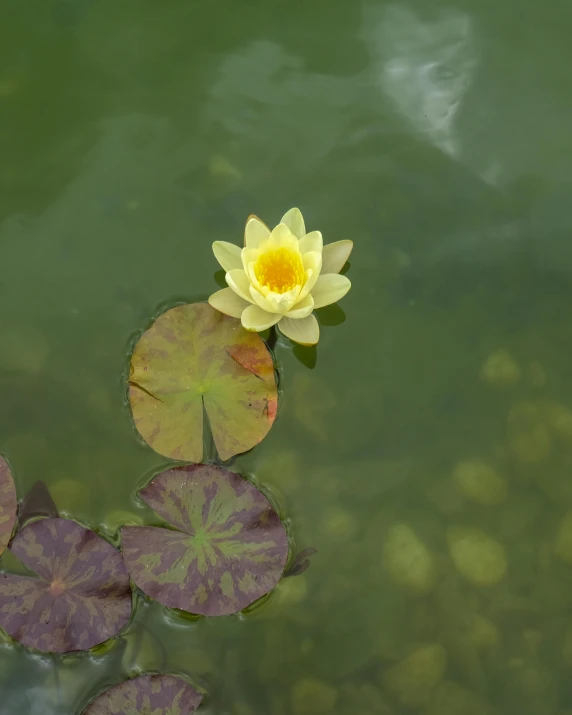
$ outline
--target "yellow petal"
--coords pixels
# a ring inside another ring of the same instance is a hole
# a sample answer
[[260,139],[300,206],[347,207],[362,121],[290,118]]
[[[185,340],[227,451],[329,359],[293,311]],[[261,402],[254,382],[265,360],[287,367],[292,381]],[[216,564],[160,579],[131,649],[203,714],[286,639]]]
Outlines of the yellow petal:
[[314,307],[314,301],[311,293],[302,300],[296,303],[295,307],[286,314],[286,317],[297,320],[303,319],[311,314]]
[[272,313],[279,313],[279,311],[273,309],[274,307],[271,302],[267,300],[265,296],[251,284],[250,287],[250,294],[252,299],[254,303],[267,312]]
[[285,293],[281,294],[269,291],[262,292],[256,289],[255,285],[250,285],[250,293],[251,297],[255,303],[268,312],[275,313],[282,315],[286,314],[296,303],[300,289],[300,285]]
[[241,257],[241,249],[237,246],[228,242],[220,241],[215,241],[212,246],[215,257],[225,271],[229,271],[234,269],[241,268],[242,264]]
[[241,252],[241,259],[243,268],[248,274],[249,270],[249,265],[254,264],[258,257],[259,253],[259,249],[243,248]]
[[336,273],[340,272],[350,256],[354,243],[350,240],[341,240],[324,246],[322,254],[322,274]]
[[276,226],[271,232],[268,244],[266,243],[258,245],[260,252],[267,250],[275,250],[278,248],[285,248],[299,253],[298,240],[286,225],[281,223]]
[[227,283],[232,290],[239,296],[250,303],[253,302],[250,296],[250,283],[244,270],[240,269],[235,269],[226,273],[225,278]]
[[304,269],[311,269],[319,275],[321,270],[322,264],[322,256],[321,252],[317,251],[311,251],[304,254],[303,259]]
[[299,249],[302,254],[312,251],[322,252],[323,247],[323,241],[321,232],[317,231],[314,231],[310,233],[305,235],[299,242]]
[[244,328],[250,331],[260,332],[270,327],[275,324],[281,319],[281,315],[270,313],[262,309],[259,306],[251,305],[245,309],[241,316],[241,321]]
[[250,284],[249,289],[250,293],[250,287],[252,287],[259,293],[263,296],[269,295],[270,290],[269,288],[260,284],[256,276],[254,269],[254,262],[250,262],[247,266],[246,271],[247,278]]
[[281,320],[278,326],[280,330],[285,336],[298,343],[304,345],[315,345],[319,339],[319,327],[315,316],[312,314],[304,318],[298,320],[285,317]]
[[244,309],[248,307],[250,304],[239,296],[230,288],[225,288],[215,293],[209,297],[208,301],[211,306],[217,310],[225,314],[235,318],[240,318]]
[[268,238],[270,234],[269,228],[258,217],[251,215],[248,219],[245,228],[245,245],[249,248],[257,248],[261,241]]
[[314,300],[314,305],[316,309],[336,302],[346,295],[351,286],[350,280],[345,276],[337,274],[321,274],[312,289],[311,294]]
[[298,208],[292,208],[283,216],[280,223],[285,224],[296,238],[301,239],[306,233],[304,221],[302,214]]
[[307,276],[306,281],[302,288],[298,297],[298,301],[300,301],[308,295],[314,286],[320,274],[322,263],[321,253],[317,251],[312,251],[307,253],[303,257],[303,261]]
[[261,241],[257,249],[250,249],[248,248],[242,249],[246,252],[243,257],[243,262],[255,262],[259,256],[263,255],[267,252],[276,250],[282,248],[286,248],[299,254],[298,241],[290,232],[287,228],[280,224],[273,231],[269,238]]

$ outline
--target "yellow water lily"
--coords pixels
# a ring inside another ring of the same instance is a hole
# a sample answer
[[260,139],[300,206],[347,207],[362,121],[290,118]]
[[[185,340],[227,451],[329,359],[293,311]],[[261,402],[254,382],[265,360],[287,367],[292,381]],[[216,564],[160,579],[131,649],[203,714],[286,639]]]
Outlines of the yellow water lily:
[[260,332],[276,324],[285,336],[302,345],[315,345],[319,339],[319,326],[312,310],[337,302],[349,291],[351,284],[348,278],[339,274],[354,247],[352,240],[342,240],[324,246],[321,231],[306,233],[304,219],[299,209],[293,208],[284,215],[280,222],[272,231],[256,216],[249,217],[245,229],[245,248],[221,240],[213,243],[214,255],[226,273],[226,281],[229,287],[214,293],[209,299],[210,305],[224,314],[240,319],[246,330]]

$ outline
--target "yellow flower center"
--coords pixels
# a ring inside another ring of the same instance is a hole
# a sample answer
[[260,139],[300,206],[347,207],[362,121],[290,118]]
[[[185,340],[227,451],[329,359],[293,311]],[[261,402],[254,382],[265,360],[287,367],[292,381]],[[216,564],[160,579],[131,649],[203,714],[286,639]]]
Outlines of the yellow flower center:
[[301,254],[285,247],[267,251],[259,256],[254,266],[254,272],[259,283],[273,292],[283,294],[304,283],[305,275]]

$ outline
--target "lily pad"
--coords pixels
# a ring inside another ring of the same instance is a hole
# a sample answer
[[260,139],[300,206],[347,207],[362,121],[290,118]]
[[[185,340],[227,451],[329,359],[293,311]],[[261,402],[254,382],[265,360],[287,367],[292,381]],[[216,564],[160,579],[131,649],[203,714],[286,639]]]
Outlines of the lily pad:
[[129,397],[135,425],[144,440],[157,452],[173,459],[196,462],[203,458],[203,411],[207,416],[217,453],[224,460],[252,448],[266,436],[275,419],[277,408],[277,391],[272,357],[261,338],[255,333],[246,331],[239,321],[222,314],[205,303],[179,305],[160,316],[138,341],[132,354],[129,382]]
[[119,552],[110,544],[93,532],[70,520],[59,518],[46,518],[31,523],[18,532],[9,550],[27,567],[38,574],[38,578],[8,573],[3,573],[0,582],[0,626],[11,636],[26,646],[49,652],[66,652],[88,649],[116,635],[127,623],[131,614],[131,592],[128,574]]
[[9,542],[16,519],[17,511],[17,499],[15,485],[10,468],[6,460],[0,456],[0,554],[4,551]]
[[240,611],[271,590],[281,578],[288,556],[288,539],[286,531],[278,516],[264,495],[238,474],[216,465],[189,465],[170,469],[157,475],[140,493],[141,498],[176,530],[154,527],[123,527],[122,532],[122,549],[126,565],[133,581],[149,596],[166,606],[197,614],[211,616],[224,615]]
[[169,675],[142,675],[110,688],[99,696],[83,711],[82,715],[129,715],[133,714],[144,715],[190,715],[195,712],[202,700],[202,695],[195,690],[192,686],[180,678]]

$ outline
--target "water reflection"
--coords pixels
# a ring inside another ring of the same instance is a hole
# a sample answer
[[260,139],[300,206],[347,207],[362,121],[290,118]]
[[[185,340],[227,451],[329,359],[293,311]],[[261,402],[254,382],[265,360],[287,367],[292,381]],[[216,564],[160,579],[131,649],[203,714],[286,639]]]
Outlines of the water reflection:
[[381,88],[394,103],[396,108],[422,137],[426,137],[439,148],[453,157],[458,157],[461,148],[456,131],[455,120],[464,97],[470,87],[477,65],[470,14],[436,8],[435,17],[430,18],[400,5],[369,4],[365,12],[365,36],[379,74]]

